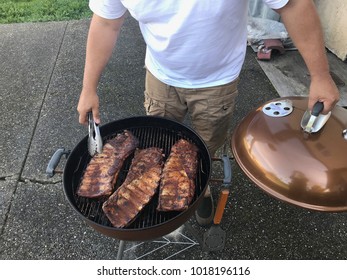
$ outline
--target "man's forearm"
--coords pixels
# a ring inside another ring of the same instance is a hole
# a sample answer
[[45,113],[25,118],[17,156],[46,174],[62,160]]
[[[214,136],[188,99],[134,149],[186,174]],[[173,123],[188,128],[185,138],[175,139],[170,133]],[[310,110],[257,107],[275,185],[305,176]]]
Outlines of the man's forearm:
[[312,78],[323,75],[329,74],[329,68],[325,49],[325,45],[320,20],[317,14],[313,1],[309,0],[290,0],[286,6],[278,11],[280,14],[288,32],[303,58],[307,66]]
[[84,70],[83,87],[89,89],[96,90],[101,74],[109,60],[111,56],[116,43],[119,32],[124,19],[124,17],[114,20],[110,20],[104,19],[94,15],[91,23],[88,35],[86,54],[85,68]]
[[290,0],[282,9],[278,10],[290,36],[294,42],[305,62],[311,77],[311,81],[309,89],[308,107],[311,111],[316,102],[319,101],[324,103],[324,108],[322,112],[325,114],[332,110],[339,99],[339,92],[330,74],[328,59],[326,53],[324,39],[320,21],[316,9],[312,0]]

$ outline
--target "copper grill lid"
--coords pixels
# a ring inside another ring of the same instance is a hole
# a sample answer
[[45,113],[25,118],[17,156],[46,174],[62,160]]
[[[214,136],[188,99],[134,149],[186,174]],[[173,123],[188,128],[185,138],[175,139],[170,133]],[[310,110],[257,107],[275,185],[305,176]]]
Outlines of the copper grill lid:
[[238,164],[248,177],[259,187],[267,193],[283,201],[308,209],[333,212],[347,211],[347,110],[341,107],[336,106],[325,124],[318,132],[306,136],[300,124],[307,107],[308,101],[306,97],[288,97],[273,100],[277,103],[288,102],[292,104],[292,109],[284,106],[283,115],[279,116],[275,109],[274,117],[266,113],[269,108],[268,103],[249,113],[238,125],[233,133],[231,143],[233,154]]

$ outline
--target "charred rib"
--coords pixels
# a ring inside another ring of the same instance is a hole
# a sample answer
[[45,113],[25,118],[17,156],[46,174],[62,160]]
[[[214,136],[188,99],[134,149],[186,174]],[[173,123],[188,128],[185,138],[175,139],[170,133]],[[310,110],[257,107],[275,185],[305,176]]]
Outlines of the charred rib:
[[195,181],[197,172],[198,156],[198,149],[195,144],[183,139],[181,139],[172,146],[170,154],[164,166],[159,191],[159,202],[157,210],[162,211],[182,211],[188,208],[194,196],[195,190]]
[[112,139],[106,142],[101,153],[94,156],[90,161],[86,169],[77,192],[78,195],[83,197],[92,198],[108,197],[112,194],[119,172],[121,169],[125,160],[131,155],[138,146],[139,142],[137,138],[129,131],[126,130],[122,133],[118,134]]
[[106,215],[114,227],[122,228],[126,226],[134,220],[138,214],[151,199],[157,191],[163,166],[163,160],[164,156],[161,149],[152,147],[153,148],[141,149],[136,150],[135,155],[133,159],[126,178],[122,185],[115,191],[103,205],[103,210]]

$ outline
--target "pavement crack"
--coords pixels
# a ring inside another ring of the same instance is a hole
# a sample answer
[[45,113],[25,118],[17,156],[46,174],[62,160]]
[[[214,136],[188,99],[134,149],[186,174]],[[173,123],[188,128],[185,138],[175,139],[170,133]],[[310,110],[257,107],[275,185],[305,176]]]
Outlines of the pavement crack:
[[44,180],[28,178],[21,178],[20,177],[19,182],[24,183],[31,183],[45,185],[60,184],[63,182],[60,180],[53,181],[51,180]]
[[55,57],[55,61],[54,61],[47,85],[43,95],[39,110],[38,112],[36,121],[33,128],[28,147],[19,175],[20,179],[23,173],[28,157],[30,149],[34,139],[37,128],[42,112],[45,101],[48,94],[52,79],[55,72],[56,67],[58,58],[59,58],[67,29],[68,25],[68,22],[67,22],[63,31],[62,38]]
[[0,177],[0,181],[4,181],[8,182],[11,181],[15,182],[18,181],[18,174],[13,174],[9,175],[3,176]]

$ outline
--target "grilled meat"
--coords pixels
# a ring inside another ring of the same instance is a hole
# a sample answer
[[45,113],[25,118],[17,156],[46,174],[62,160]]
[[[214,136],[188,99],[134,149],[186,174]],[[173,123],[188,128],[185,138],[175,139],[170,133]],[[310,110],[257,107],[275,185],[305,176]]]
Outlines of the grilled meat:
[[164,156],[161,149],[152,147],[153,148],[141,149],[136,150],[135,155],[133,159],[126,178],[120,187],[110,196],[108,200],[104,202],[102,209],[114,227],[122,228],[128,225],[151,199],[157,191],[163,166]]
[[78,195],[83,197],[94,198],[107,197],[111,195],[114,189],[114,186],[118,177],[119,172],[124,162],[133,152],[138,147],[139,141],[130,131],[125,130],[124,132],[117,135],[113,138],[106,142],[101,153],[94,156],[90,161],[83,176],[77,192]]
[[157,210],[162,211],[182,211],[187,209],[193,198],[195,191],[195,181],[197,173],[198,155],[198,148],[192,143],[183,139],[181,139],[172,146],[168,159],[165,163],[160,184],[159,193],[159,202]]

